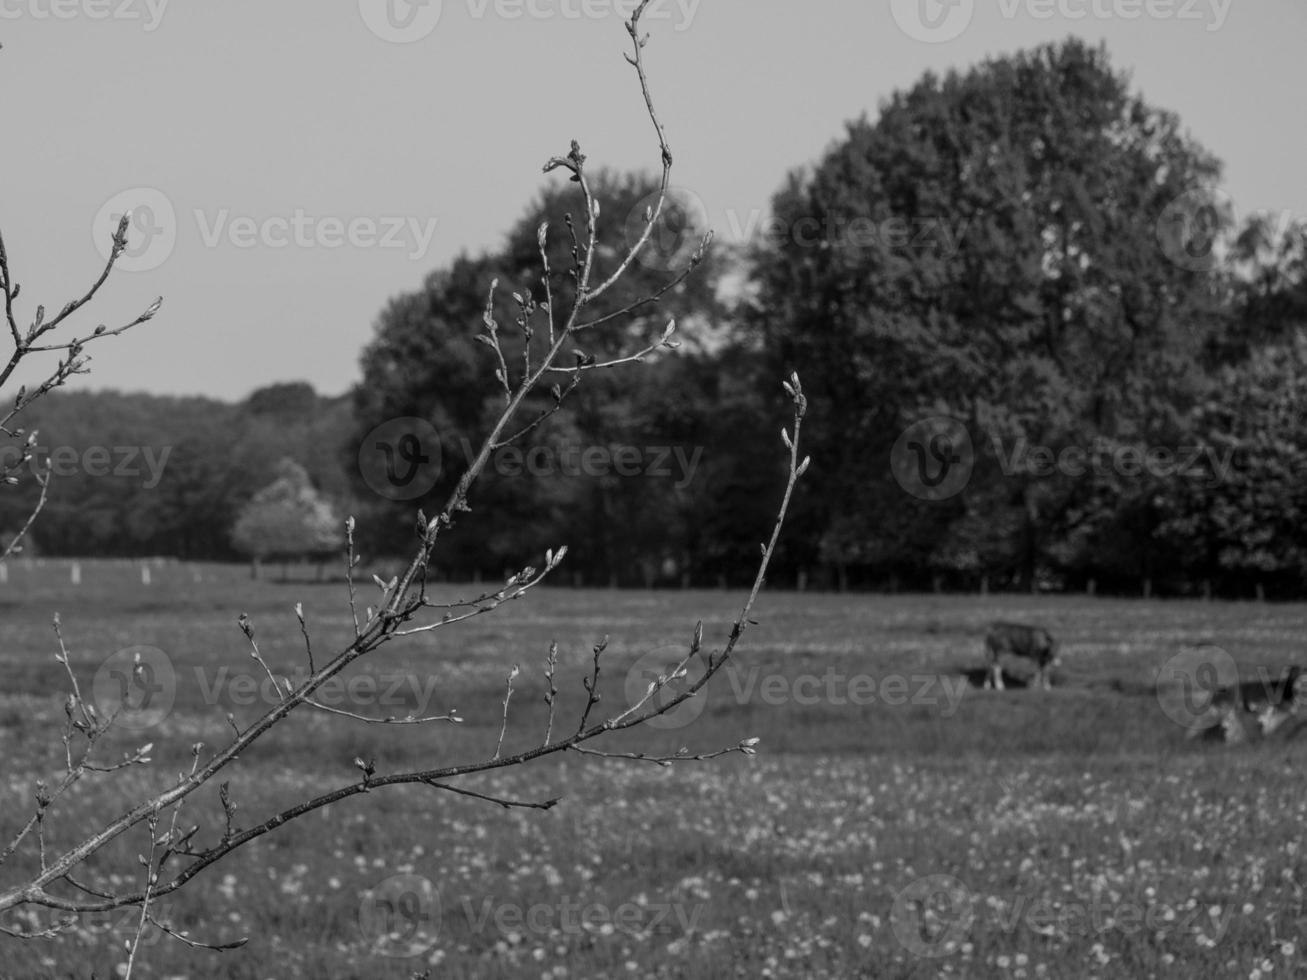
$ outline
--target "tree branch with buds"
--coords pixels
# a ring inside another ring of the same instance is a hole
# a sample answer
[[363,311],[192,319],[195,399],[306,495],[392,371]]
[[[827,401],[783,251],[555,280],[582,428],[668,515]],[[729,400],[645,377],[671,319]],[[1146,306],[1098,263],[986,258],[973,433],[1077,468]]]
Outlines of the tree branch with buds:
[[[445,766],[383,772],[372,759],[355,758],[356,776],[330,790],[289,805],[242,828],[228,782],[222,782],[212,830],[178,824],[181,808],[199,789],[227,775],[273,729],[311,711],[328,710],[344,724],[457,724],[463,720],[454,711],[420,718],[378,718],[326,708],[317,692],[352,664],[396,640],[448,628],[527,596],[563,563],[567,548],[546,551],[542,565],[527,565],[496,589],[450,603],[437,603],[427,592],[428,568],[443,533],[472,509],[473,491],[495,450],[513,443],[557,412],[588,371],[622,366],[676,346],[670,323],[657,341],[601,362],[575,347],[576,336],[657,300],[658,292],[615,313],[587,320],[586,311],[624,275],[648,241],[667,197],[672,158],[645,71],[644,52],[649,39],[639,28],[649,0],[642,0],[627,25],[634,52],[629,56],[658,142],[662,176],[657,200],[644,215],[645,227],[603,281],[593,282],[602,210],[587,178],[586,157],[575,140],[567,154],[548,159],[544,171],[565,170],[579,191],[584,227],[567,219],[575,292],[569,310],[557,310],[546,249],[550,229],[542,224],[539,233],[545,301],[515,293],[517,331],[525,341],[521,358],[506,355],[503,329],[492,314],[498,282],[491,282],[479,339],[492,353],[492,372],[504,405],[466,471],[434,517],[419,514],[416,549],[404,572],[387,581],[374,577],[378,598],[362,610],[355,582],[354,520],[347,521],[345,559],[353,639],[324,657],[300,606],[293,611],[303,637],[307,674],[298,684],[278,675],[259,650],[255,624],[243,614],[236,623],[248,642],[251,658],[272,682],[278,699],[261,717],[244,725],[228,714],[231,736],[215,750],[195,743],[189,772],[179,772],[174,783],[110,818],[73,845],[48,850],[43,832],[44,820],[73,783],[117,769],[150,764],[150,743],[113,762],[101,758],[104,740],[118,719],[101,715],[84,696],[69,663],[63,635],[56,622],[57,656],[70,681],[64,730],[65,773],[52,789],[39,784],[35,814],[0,854],[0,867],[22,849],[34,846],[40,855],[34,870],[0,884],[0,912],[25,906],[79,914],[131,907],[141,912],[128,975],[145,925],[158,922],[151,906],[245,845],[323,807],[392,786],[415,785],[512,808],[550,809],[558,798],[520,799],[476,789],[473,777],[570,753],[669,765],[755,752],[756,737],[712,751],[667,756],[615,749],[608,740],[616,733],[639,727],[699,695],[729,659],[749,626],[797,484],[809,464],[798,450],[807,401],[796,375],[783,384],[792,405],[792,427],[782,433],[789,471],[769,538],[764,542],[752,588],[719,648],[706,646],[702,622],[695,629],[682,659],[629,707],[601,712],[600,676],[606,662],[607,637],[595,644],[588,673],[580,681],[586,701],[569,725],[559,706],[558,644],[551,644],[542,668],[549,716],[542,735],[525,748],[505,748],[514,726],[518,665],[506,677],[496,741],[484,756]],[[125,875],[84,883],[87,866],[99,867],[113,841],[136,834],[150,837],[139,882]],[[570,376],[565,387],[553,386],[553,406],[533,419],[522,419],[528,398],[559,372]],[[22,335],[10,320],[15,342],[26,352],[45,331],[38,326]],[[688,275],[709,243],[706,237],[686,268],[673,275],[672,285]],[[683,687],[691,662],[704,665],[702,676]],[[71,341],[67,364],[77,364],[83,341]],[[139,657],[131,672],[130,684],[145,684]],[[49,327],[93,296],[99,282],[84,299],[66,309]],[[5,268],[6,304],[12,302]],[[158,304],[136,321],[150,318]]]
[[[153,318],[161,306],[162,298],[157,299],[131,321],[113,328],[101,324],[86,335],[56,342],[50,336],[71,317],[92,301],[108,279],[126,246],[131,213],[122,216],[112,238],[109,257],[98,277],[81,297],[67,302],[56,316],[47,321],[45,305],[38,305],[30,323],[21,328],[16,306],[22,286],[14,279],[11,263],[4,239],[0,233],[0,294],[3,298],[4,314],[13,349],[0,371],[0,390],[8,382],[21,363],[36,354],[62,352],[53,370],[32,390],[21,386],[12,404],[0,417],[0,437],[22,441],[17,460],[0,466],[0,486],[11,487],[20,483],[19,471],[31,464],[37,443],[37,432],[28,432],[16,424],[20,414],[36,401],[76,375],[88,373],[89,356],[84,353],[88,344],[121,334]],[[50,474],[48,462],[34,477],[41,488],[40,495],[24,524],[9,541],[0,541],[0,562],[20,551],[21,543],[47,502]]]

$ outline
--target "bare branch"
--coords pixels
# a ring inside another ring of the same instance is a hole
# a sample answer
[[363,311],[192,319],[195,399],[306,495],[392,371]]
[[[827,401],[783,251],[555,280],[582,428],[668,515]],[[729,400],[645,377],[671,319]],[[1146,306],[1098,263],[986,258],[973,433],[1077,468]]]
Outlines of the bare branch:
[[347,548],[346,555],[346,574],[349,603],[356,641],[361,637],[361,632],[356,603],[356,592],[354,580],[354,571],[359,561],[355,552],[354,541],[355,519],[351,515],[346,521]]
[[[550,810],[559,800],[521,800],[480,792],[457,783],[465,777],[521,766],[568,750],[599,757],[670,765],[682,761],[706,761],[733,753],[752,755],[757,738],[713,751],[664,756],[602,748],[603,737],[666,713],[701,691],[727,660],[747,627],[798,481],[808,464],[797,456],[805,402],[796,376],[786,386],[795,405],[793,434],[784,438],[790,453],[789,476],[770,539],[764,544],[755,581],[721,652],[706,656],[706,674],[675,696],[657,704],[653,696],[684,677],[691,661],[704,655],[702,622],[697,626],[684,658],[668,675],[659,678],[634,705],[601,714],[599,683],[607,636],[593,647],[592,662],[582,684],[588,695],[574,732],[556,740],[558,645],[552,642],[545,663],[547,718],[542,743],[504,755],[517,665],[507,676],[499,735],[491,758],[427,769],[378,774],[375,760],[354,759],[363,777],[293,804],[242,829],[227,780],[218,787],[224,821],[217,840],[201,841],[198,824],[183,833],[177,827],[187,797],[216,778],[293,712],[305,706],[372,724],[417,724],[463,720],[456,715],[374,718],[326,706],[316,694],[326,682],[395,638],[428,632],[482,615],[529,593],[562,563],[567,548],[546,552],[543,568],[526,566],[496,591],[441,605],[426,597],[427,574],[440,533],[471,507],[470,494],[495,450],[525,436],[559,410],[584,373],[638,361],[657,350],[676,347],[670,322],[659,340],[641,350],[601,362],[576,349],[576,334],[653,303],[688,275],[702,257],[708,238],[672,282],[614,313],[585,320],[582,313],[623,276],[647,241],[666,201],[672,155],[652,98],[642,56],[648,39],[638,28],[650,0],[642,0],[626,26],[634,48],[627,60],[635,68],[645,106],[657,136],[663,171],[656,206],[649,209],[643,232],[606,281],[591,285],[601,204],[592,194],[580,146],[573,140],[568,154],[549,159],[544,170],[566,169],[577,184],[585,211],[584,233],[568,216],[576,290],[569,311],[555,310],[545,224],[538,231],[545,301],[514,293],[524,345],[519,379],[511,377],[494,314],[495,282],[490,285],[482,320],[505,405],[467,468],[435,517],[420,516],[420,542],[404,572],[388,581],[376,579],[381,599],[361,617],[356,606],[354,519],[346,521],[346,575],[354,639],[332,653],[315,655],[302,604],[294,605],[310,673],[297,685],[277,676],[262,655],[247,615],[238,620],[254,658],[277,689],[279,700],[243,730],[229,712],[230,741],[202,761],[200,743],[193,744],[190,773],[179,773],[175,784],[130,807],[63,851],[47,853],[43,821],[54,802],[83,775],[149,763],[150,744],[127,753],[120,762],[102,766],[91,758],[98,741],[118,717],[101,718],[82,697],[56,617],[55,629],[70,688],[65,710],[65,775],[52,790],[38,782],[35,814],[0,855],[0,864],[34,835],[40,870],[15,885],[0,887],[0,912],[21,905],[71,912],[140,909],[126,969],[131,974],[145,929],[150,923],[195,948],[234,948],[194,942],[158,922],[158,901],[240,847],[324,806],[388,787],[414,783],[511,808]],[[90,290],[46,324],[41,310],[25,335],[11,312],[19,288],[11,282],[7,255],[0,240],[0,282],[15,352],[0,374],[1,386],[23,355],[61,349],[68,353],[33,397],[22,392],[0,427],[32,400],[85,369],[84,345],[95,338],[114,335],[154,316],[157,303],[130,324],[63,343],[34,344],[95,296],[125,246],[127,219],[122,219],[106,269]],[[123,895],[82,883],[73,875],[120,836],[143,826],[151,833],[143,885]],[[554,406],[526,423],[517,417],[551,372],[571,375],[565,388],[553,387]],[[548,349],[533,357],[534,315],[546,314]],[[160,835],[161,815],[170,808],[168,830]],[[427,621],[431,610],[442,610],[438,619]],[[558,364],[572,356],[575,366]],[[139,659],[131,676],[138,680]]]
[[513,682],[519,673],[519,667],[514,664],[507,678],[506,691],[503,703],[503,715],[501,729],[492,760],[500,759],[501,748],[506,734],[508,722],[509,703],[513,692]]
[[542,744],[547,746],[551,738],[555,714],[557,691],[555,683],[555,676],[558,659],[558,647],[556,642],[551,642],[546,662],[545,674],[548,686],[544,698],[549,710],[546,728]]
[[424,784],[432,788],[451,792],[472,798],[494,803],[505,808],[521,808],[547,810],[551,809],[560,801],[559,797],[543,801],[520,801],[479,793],[474,791],[433,780],[422,780]]
[[38,500],[28,515],[23,525],[11,540],[0,552],[0,563],[21,550],[21,543],[47,502],[51,476],[51,463],[47,461],[44,472],[37,475],[36,480],[41,489]]
[[382,718],[371,717],[326,705],[307,697],[304,702],[311,707],[319,710],[369,724],[392,725],[420,725],[438,722],[447,722],[457,724],[462,723],[464,719],[452,711],[448,714],[431,716],[417,717],[411,714],[402,718],[393,715]]

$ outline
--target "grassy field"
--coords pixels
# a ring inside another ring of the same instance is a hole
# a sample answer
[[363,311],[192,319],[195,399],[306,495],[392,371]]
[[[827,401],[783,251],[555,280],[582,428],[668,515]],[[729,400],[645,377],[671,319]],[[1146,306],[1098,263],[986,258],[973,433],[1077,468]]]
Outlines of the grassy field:
[[[1160,669],[1192,644],[1218,643],[1252,680],[1303,658],[1307,605],[1002,596],[847,596],[765,593],[733,669],[665,728],[610,742],[608,748],[707,751],[759,736],[758,754],[665,767],[571,755],[466,782],[470,789],[519,798],[564,797],[551,812],[522,811],[406,786],[337,804],[269,835],[161,903],[160,917],[210,943],[250,937],[236,952],[193,951],[153,931],[139,978],[260,980],[500,977],[509,978],[1221,978],[1307,975],[1300,939],[1307,925],[1305,737],[1225,746],[1188,739],[1154,684]],[[13,566],[0,591],[0,839],[29,814],[35,779],[59,773],[63,683],[49,620],[58,611],[84,691],[114,652],[140,644],[165,652],[169,708],[120,746],[155,742],[152,766],[82,783],[46,829],[53,849],[189,766],[191,743],[222,744],[228,714],[252,721],[269,696],[235,621],[245,611],[274,670],[294,674],[304,663],[293,603],[302,602],[320,652],[349,633],[342,584],[251,582],[239,568],[156,567],[146,587],[136,566],[84,563],[81,585],[71,587],[66,563],[40,567]],[[543,589],[495,614],[386,649],[331,695],[342,708],[377,715],[457,711],[466,723],[385,729],[319,713],[292,718],[238,763],[230,785],[242,826],[297,798],[358,780],[354,758],[376,758],[379,771],[489,758],[499,734],[505,674],[520,664],[505,749],[538,743],[546,721],[542,665],[551,639],[560,645],[561,727],[575,717],[591,645],[608,633],[603,707],[619,706],[703,619],[706,641],[719,645],[742,595],[722,592],[650,593]],[[87,919],[57,940],[0,940],[0,978],[112,977],[135,921],[121,912]],[[980,691],[967,680],[981,665],[984,624],[1000,616],[1051,628],[1064,647],[1053,690]],[[84,876],[125,885],[148,841],[139,833]],[[212,836],[222,826],[215,790],[188,804],[185,816]],[[36,863],[29,848],[0,868],[1,885]],[[4,923],[31,929],[47,919],[20,915]]]

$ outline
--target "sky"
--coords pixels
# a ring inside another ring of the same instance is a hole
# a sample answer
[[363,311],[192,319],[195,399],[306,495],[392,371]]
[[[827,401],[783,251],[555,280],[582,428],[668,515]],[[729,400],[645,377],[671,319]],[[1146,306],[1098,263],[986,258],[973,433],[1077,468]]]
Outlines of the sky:
[[[5,93],[0,164],[0,225],[22,294],[18,313],[29,322],[38,302],[56,310],[95,279],[115,217],[132,208],[132,247],[95,302],[70,322],[77,333],[119,324],[162,295],[164,307],[150,323],[93,347],[92,372],[78,386],[238,399],[276,381],[307,380],[325,395],[341,394],[358,379],[360,355],[388,298],[414,288],[458,253],[497,247],[546,181],[540,166],[578,139],[592,166],[657,170],[657,147],[633,71],[625,61],[627,0],[0,0],[0,85]],[[1292,0],[651,0],[644,22],[651,89],[676,159],[672,181],[701,200],[720,241],[739,243],[755,232],[788,171],[813,162],[859,117],[930,70],[943,71],[1072,35],[1100,42],[1150,103],[1177,112],[1193,137],[1227,163],[1224,188],[1239,215],[1271,211],[1279,220],[1307,218],[1307,132],[1301,99],[1307,90],[1307,3]]]

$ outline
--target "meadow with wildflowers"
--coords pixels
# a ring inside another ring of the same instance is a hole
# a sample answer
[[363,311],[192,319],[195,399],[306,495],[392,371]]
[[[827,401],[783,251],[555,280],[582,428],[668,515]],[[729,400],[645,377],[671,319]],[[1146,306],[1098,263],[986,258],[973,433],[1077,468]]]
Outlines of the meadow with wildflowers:
[[[514,810],[410,787],[380,790],[307,816],[253,843],[162,904],[158,916],[200,942],[249,941],[235,952],[197,951],[151,929],[135,976],[156,980],[338,978],[880,978],[1264,978],[1303,975],[1307,737],[1221,745],[1188,739],[1155,690],[1159,669],[1186,646],[1218,644],[1251,680],[1301,660],[1307,605],[1064,597],[828,595],[768,592],[732,667],[658,727],[612,739],[609,751],[707,752],[757,737],[752,753],[666,766],[570,753],[466,784],[483,794],[562,801],[550,811]],[[146,586],[135,566],[89,562],[74,588],[65,563],[15,564],[1,590],[0,837],[24,819],[36,783],[61,767],[62,676],[49,620],[59,610],[75,670],[86,685],[115,650],[147,644],[168,656],[168,706],[148,729],[123,733],[122,747],[153,741],[153,764],[79,784],[45,834],[52,847],[188,766],[193,742],[220,743],[233,716],[261,711],[268,696],[235,620],[247,612],[272,669],[293,675],[302,653],[294,602],[325,636],[349,630],[341,583],[249,581],[241,569],[173,564],[157,569]],[[241,765],[229,788],[243,825],[311,791],[357,780],[356,757],[388,766],[490,757],[501,728],[505,673],[520,666],[504,747],[537,743],[546,720],[543,666],[550,641],[558,642],[560,719],[585,703],[580,680],[595,643],[610,635],[601,682],[605,703],[621,703],[705,621],[705,643],[720,645],[741,597],[728,592],[626,592],[552,588],[451,630],[384,648],[329,694],[340,707],[370,716],[456,713],[462,723],[391,728],[309,713],[273,731]],[[137,919],[123,910],[78,921],[53,940],[0,939],[0,977],[27,980],[114,977]],[[979,689],[985,626],[997,617],[1047,626],[1063,647],[1052,691]],[[187,818],[216,834],[223,816],[215,788],[187,806]],[[52,917],[25,914],[2,924],[25,932],[50,926]]]

